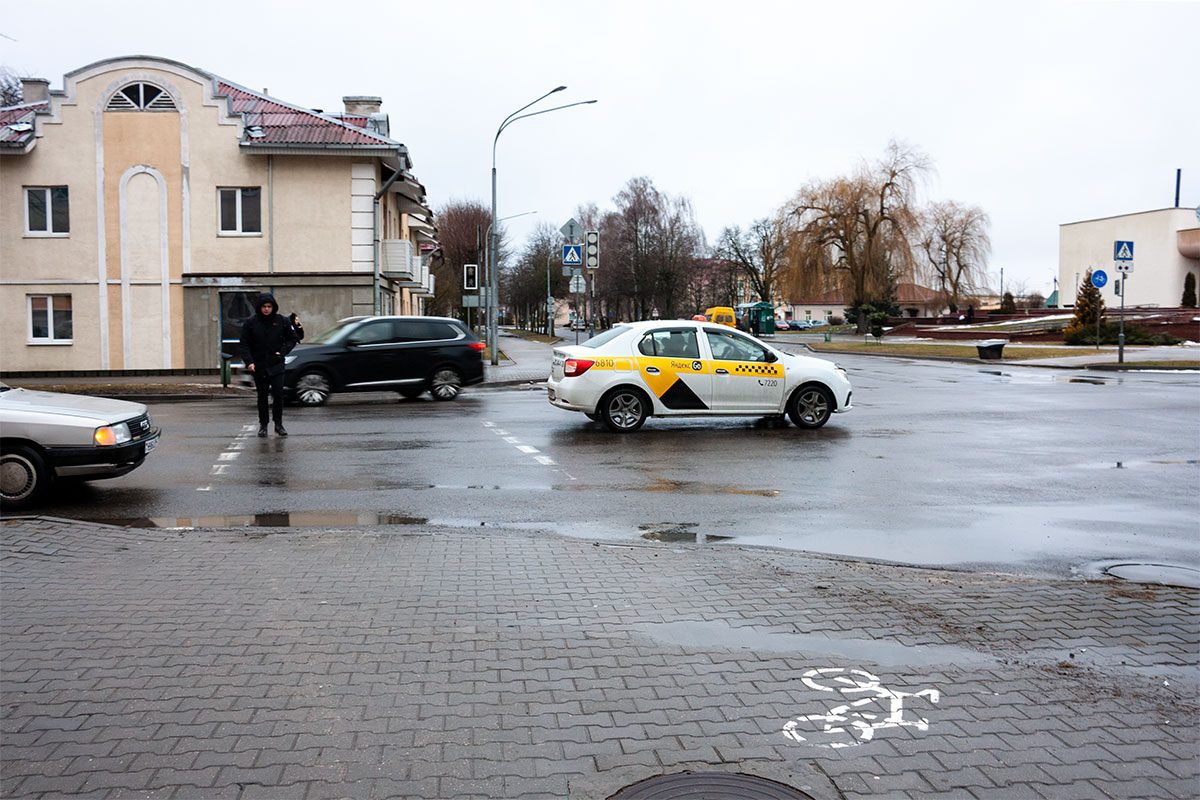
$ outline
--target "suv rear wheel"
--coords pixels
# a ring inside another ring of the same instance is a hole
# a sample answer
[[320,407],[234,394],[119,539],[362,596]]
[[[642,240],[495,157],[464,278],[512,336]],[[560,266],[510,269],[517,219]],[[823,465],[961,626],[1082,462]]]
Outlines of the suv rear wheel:
[[436,370],[430,379],[430,391],[435,400],[446,401],[455,399],[461,391],[462,383],[462,378],[458,371],[451,367],[441,367]]

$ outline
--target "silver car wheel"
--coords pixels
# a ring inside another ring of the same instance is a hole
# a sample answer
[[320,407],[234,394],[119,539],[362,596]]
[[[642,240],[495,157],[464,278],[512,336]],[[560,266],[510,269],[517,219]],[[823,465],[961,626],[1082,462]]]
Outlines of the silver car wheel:
[[788,409],[788,416],[797,427],[812,429],[819,428],[827,422],[832,412],[833,400],[828,391],[822,387],[814,386],[809,386],[803,388],[796,393]]
[[331,394],[331,387],[329,379],[321,372],[307,372],[298,379],[295,392],[297,400],[304,405],[317,406],[324,404]]
[[430,380],[431,394],[437,400],[445,401],[455,399],[461,391],[462,380],[458,372],[454,368],[445,367],[436,371]]
[[22,448],[0,455],[0,498],[6,507],[15,508],[23,507],[38,493],[45,476],[44,466],[37,454]]
[[645,402],[639,394],[631,390],[620,390],[611,395],[604,401],[602,413],[603,421],[612,431],[623,433],[636,431],[641,427],[648,415]]

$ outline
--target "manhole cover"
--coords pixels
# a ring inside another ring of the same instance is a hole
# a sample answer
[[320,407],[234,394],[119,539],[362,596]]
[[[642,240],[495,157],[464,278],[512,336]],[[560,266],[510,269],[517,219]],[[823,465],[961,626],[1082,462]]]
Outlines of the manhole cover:
[[655,777],[629,786],[612,795],[608,800],[814,800],[810,795],[777,782],[750,775],[725,773],[681,773]]

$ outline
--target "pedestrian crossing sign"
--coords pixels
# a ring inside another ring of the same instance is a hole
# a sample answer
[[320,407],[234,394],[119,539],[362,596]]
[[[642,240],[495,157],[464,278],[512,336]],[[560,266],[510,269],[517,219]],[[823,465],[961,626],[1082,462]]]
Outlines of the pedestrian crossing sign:
[[1114,261],[1133,261],[1134,242],[1130,241],[1121,241],[1119,240],[1114,242]]
[[582,246],[577,244],[571,245],[562,245],[562,263],[565,265],[582,265]]

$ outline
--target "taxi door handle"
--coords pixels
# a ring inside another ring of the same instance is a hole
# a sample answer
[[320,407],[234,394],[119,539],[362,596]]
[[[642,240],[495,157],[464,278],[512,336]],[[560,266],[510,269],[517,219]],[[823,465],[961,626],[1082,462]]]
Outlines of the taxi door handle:
[[647,374],[656,374],[654,375],[660,374],[660,371],[657,367],[649,366],[645,370]]
[[715,370],[715,374],[729,374],[728,370],[727,370],[723,368],[718,368],[716,369]]

